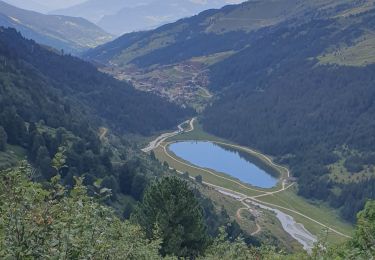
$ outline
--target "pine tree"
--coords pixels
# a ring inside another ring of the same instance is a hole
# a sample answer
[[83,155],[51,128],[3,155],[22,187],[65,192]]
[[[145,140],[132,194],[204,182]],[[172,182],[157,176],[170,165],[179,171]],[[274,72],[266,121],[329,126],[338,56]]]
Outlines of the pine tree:
[[6,150],[7,138],[7,134],[2,126],[0,126],[0,151],[4,151]]
[[144,229],[148,237],[152,238],[155,234],[159,232],[163,240],[161,250],[162,255],[174,255],[180,257],[194,257],[202,253],[207,245],[207,232],[203,217],[203,211],[193,193],[188,187],[186,182],[175,177],[167,177],[151,185],[145,192],[143,201],[132,216],[133,221],[139,223]]

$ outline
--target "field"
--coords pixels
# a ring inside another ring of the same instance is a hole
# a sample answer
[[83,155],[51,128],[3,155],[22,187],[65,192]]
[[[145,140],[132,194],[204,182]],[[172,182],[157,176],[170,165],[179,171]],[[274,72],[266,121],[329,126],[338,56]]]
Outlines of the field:
[[375,63],[375,33],[371,32],[363,36],[359,39],[357,41],[354,45],[345,47],[338,49],[331,53],[325,54],[319,57],[318,57],[321,64],[334,64],[352,66],[364,66]]

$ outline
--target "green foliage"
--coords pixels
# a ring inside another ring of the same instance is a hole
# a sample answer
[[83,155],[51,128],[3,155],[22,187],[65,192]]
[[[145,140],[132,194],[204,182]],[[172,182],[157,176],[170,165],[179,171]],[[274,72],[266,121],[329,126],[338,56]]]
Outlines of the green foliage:
[[194,257],[202,253],[207,245],[208,239],[204,222],[202,209],[193,193],[188,187],[186,182],[175,177],[166,177],[152,184],[145,192],[143,200],[132,217],[133,220],[142,226],[146,233],[148,238],[153,238],[156,234],[160,234],[162,241],[160,252],[164,255],[173,255],[181,257]]
[[199,175],[195,177],[195,181],[199,183],[202,183],[203,181],[203,177],[200,175]]
[[212,260],[221,259],[227,260],[231,259],[248,260],[254,260],[258,259],[271,260],[283,259],[298,260],[309,259],[308,254],[302,253],[291,255],[287,255],[281,252],[277,252],[274,247],[261,246],[263,247],[251,247],[247,246],[245,242],[240,238],[234,241],[230,241],[224,229],[222,228],[218,237],[214,241],[207,249],[205,255],[202,259]]
[[0,127],[0,151],[5,151],[6,149],[7,139],[7,135],[3,127],[1,125]]
[[5,259],[142,259],[159,259],[158,251],[160,240],[156,239],[152,241],[146,239],[144,234],[138,226],[119,220],[111,209],[98,203],[92,198],[88,197],[86,188],[82,184],[82,179],[77,178],[75,187],[70,191],[65,190],[59,183],[59,177],[54,178],[51,184],[52,188],[48,190],[43,189],[41,185],[29,182],[30,170],[29,166],[22,166],[17,169],[0,172],[0,258]]
[[375,253],[375,201],[368,201],[362,211],[358,213],[357,224],[356,230],[354,235],[352,239],[346,243],[330,247],[322,241],[315,246],[311,258],[313,259],[332,260],[330,259],[342,260],[353,259],[357,260],[361,260],[374,259]]
[[[82,178],[75,178],[76,183],[73,189],[68,191],[60,183],[60,175],[54,176],[49,184],[49,189],[43,188],[41,184],[31,182],[30,178],[34,171],[24,162],[20,167],[0,172],[0,259],[136,259],[172,259],[172,257],[163,257],[159,253],[210,260],[217,259],[284,259],[297,260],[320,259],[324,260],[337,259],[371,259],[375,254],[375,201],[369,201],[363,211],[358,214],[358,223],[356,232],[352,240],[342,245],[331,247],[323,242],[316,245],[311,256],[304,253],[288,255],[271,247],[250,247],[240,238],[233,240],[222,227],[218,236],[208,245],[202,218],[202,212],[192,192],[188,188],[185,182],[175,178],[165,178],[154,184],[147,190],[144,200],[133,217],[136,222],[144,222],[141,227],[128,221],[121,221],[111,209],[102,205],[95,199],[88,196]],[[55,169],[59,172],[63,167],[61,163],[62,154],[58,154],[53,160]]]
[[352,247],[359,249],[360,252],[363,252],[363,256],[375,256],[375,201],[368,201],[363,211],[359,212],[358,217],[357,223],[357,227],[354,238],[352,242]]

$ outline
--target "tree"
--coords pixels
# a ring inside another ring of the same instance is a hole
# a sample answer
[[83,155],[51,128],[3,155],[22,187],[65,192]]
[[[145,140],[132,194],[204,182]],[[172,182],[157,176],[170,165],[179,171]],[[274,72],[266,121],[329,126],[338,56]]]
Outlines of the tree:
[[201,175],[199,175],[195,177],[196,182],[201,183],[203,182],[203,179]]
[[136,200],[140,200],[147,184],[147,180],[146,179],[143,175],[137,174],[136,174],[133,179],[131,189],[131,194]]
[[59,184],[60,180],[58,176],[53,178],[50,184],[51,190],[45,190],[42,185],[28,181],[28,177],[31,171],[28,166],[23,166],[18,169],[12,169],[0,173],[0,259],[85,259],[89,258],[102,259],[160,259],[158,252],[160,240],[156,239],[152,241],[148,240],[141,228],[128,222],[121,221],[110,208],[102,205],[87,195],[87,190],[82,183],[82,179],[76,178],[76,183],[72,191],[67,191]]
[[168,177],[154,183],[146,189],[143,200],[132,216],[132,220],[139,224],[145,231],[148,238],[152,238],[155,234],[159,233],[163,241],[160,252],[164,255],[175,255],[179,257],[194,257],[203,252],[207,245],[208,238],[206,228],[204,222],[202,209],[193,193],[188,187],[186,182],[175,177]]
[[354,247],[360,249],[361,252],[366,252],[370,256],[375,256],[375,201],[368,201],[365,206],[364,210],[358,213],[357,220],[357,227],[354,238],[352,242]]
[[4,151],[6,150],[7,138],[7,134],[2,126],[0,126],[0,151]]
[[45,146],[41,146],[38,150],[35,162],[37,166],[40,170],[44,178],[48,180],[53,176],[54,171],[52,167],[51,166],[52,161],[50,157],[47,149]]

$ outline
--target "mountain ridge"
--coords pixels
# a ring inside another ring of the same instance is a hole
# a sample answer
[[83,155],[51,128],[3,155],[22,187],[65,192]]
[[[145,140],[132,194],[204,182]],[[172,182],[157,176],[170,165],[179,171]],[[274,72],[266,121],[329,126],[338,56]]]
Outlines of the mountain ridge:
[[63,49],[67,52],[77,53],[104,43],[112,39],[112,36],[90,22],[82,18],[78,18],[65,16],[50,15],[46,15],[39,13],[18,8],[1,1],[0,2],[0,14],[2,18],[0,24],[0,26],[5,26],[15,28],[29,38],[33,39],[42,44],[49,45],[57,49]]
[[181,1],[177,4],[172,0],[162,0],[125,1],[112,0],[104,5],[102,1],[92,0],[72,7],[51,12],[53,14],[64,14],[72,16],[81,16],[97,24],[109,32],[116,35],[142,30],[152,29],[169,22],[173,22],[184,17],[188,17],[199,13],[207,9],[218,8],[230,3],[238,3],[238,0],[217,0],[199,1],[185,0]]

